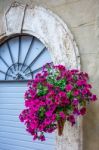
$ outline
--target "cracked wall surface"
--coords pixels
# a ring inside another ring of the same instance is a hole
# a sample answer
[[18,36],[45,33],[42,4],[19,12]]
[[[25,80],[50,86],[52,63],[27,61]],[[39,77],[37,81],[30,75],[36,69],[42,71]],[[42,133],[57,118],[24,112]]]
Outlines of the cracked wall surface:
[[[80,52],[81,62],[81,69],[84,71],[88,72],[90,77],[90,81],[94,87],[93,91],[97,94],[99,100],[99,0],[47,0],[17,0],[18,3],[22,3],[21,5],[21,9],[20,11],[24,12],[26,4],[28,4],[29,9],[27,13],[30,13],[32,9],[33,9],[35,5],[42,6],[49,9],[55,13],[61,18],[62,18],[72,32],[76,41],[77,44]],[[99,108],[99,102],[97,101],[96,103],[88,106],[88,112],[83,121],[83,150],[99,150],[99,142],[98,144],[99,138],[99,114],[98,116]],[[13,28],[9,24],[9,31],[5,31],[7,27],[4,18],[4,16],[6,12],[14,1],[15,0],[0,0],[0,38],[4,37],[7,33],[8,36],[11,32],[16,33]],[[17,12],[14,16],[20,20],[20,21],[15,24],[17,32],[22,32],[22,30],[19,26],[23,24],[24,32],[28,33],[27,29],[29,26],[28,22],[26,25],[26,20],[23,20],[24,13],[18,16],[17,17]],[[44,41],[44,34],[45,34],[47,26],[44,30],[45,31],[42,37],[42,43],[43,41],[48,48],[48,44],[49,45],[47,41]],[[78,59],[74,61],[79,63],[79,55],[77,51],[77,49],[73,55],[75,56],[76,55]],[[66,57],[70,57],[71,52],[66,54]],[[64,62],[62,56],[59,61],[63,63]],[[70,47],[71,43],[70,46],[65,43],[65,48],[66,46],[68,51],[68,47],[69,46]],[[62,148],[60,144],[60,149],[66,148],[64,144]],[[50,46],[51,52],[54,46]],[[72,64],[73,64],[72,60],[69,60],[71,65]],[[64,141],[62,138],[57,140]],[[33,14],[31,14],[30,18],[31,18]],[[39,36],[38,34],[38,38],[41,38]],[[55,56],[53,51],[53,56]],[[15,10],[18,11],[18,8]],[[75,45],[75,42],[72,43]],[[12,15],[10,14],[8,13],[8,15]],[[27,19],[28,21],[28,17],[26,17]],[[70,40],[67,38],[66,36],[67,40]],[[73,41],[73,39],[69,41]],[[63,49],[63,53],[64,55],[64,51]],[[33,34],[35,34],[34,31]],[[64,49],[64,47],[61,48]],[[51,34],[50,37],[52,36]],[[60,43],[61,45],[61,40]]]

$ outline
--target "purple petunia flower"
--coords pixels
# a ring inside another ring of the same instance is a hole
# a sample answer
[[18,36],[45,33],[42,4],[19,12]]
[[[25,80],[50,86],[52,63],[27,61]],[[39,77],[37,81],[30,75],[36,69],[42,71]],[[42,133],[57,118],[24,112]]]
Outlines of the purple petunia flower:
[[67,92],[71,91],[73,88],[74,87],[70,84],[66,85],[66,88],[65,88]]
[[81,115],[85,115],[86,111],[86,108],[84,107],[80,109],[80,113]]
[[80,103],[79,102],[77,98],[74,98],[72,102],[72,105],[76,106]]

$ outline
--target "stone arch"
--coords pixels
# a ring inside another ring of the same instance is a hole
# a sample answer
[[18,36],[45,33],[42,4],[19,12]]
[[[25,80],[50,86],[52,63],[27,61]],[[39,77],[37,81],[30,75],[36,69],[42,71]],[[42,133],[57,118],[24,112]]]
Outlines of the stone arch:
[[59,17],[49,10],[42,7],[35,6],[34,8],[29,8],[29,6],[28,5],[24,5],[17,2],[13,2],[15,3],[12,3],[8,10],[6,11],[4,20],[5,26],[3,37],[8,36],[12,34],[21,33],[27,33],[35,36],[41,40],[51,52],[52,54],[52,58],[55,64],[56,63],[62,63],[69,67],[76,68],[80,68],[80,59],[77,46],[73,37],[73,36],[67,26]]
[[[51,55],[52,59],[55,64],[63,64],[69,68],[76,68],[80,69],[80,57],[76,43],[73,36],[65,23],[55,14],[49,10],[45,8],[36,6],[34,8],[30,8],[28,5],[24,5],[14,1],[8,9],[5,14],[5,17],[3,18],[4,22],[4,31],[2,35],[1,33],[0,39],[1,37],[0,41],[2,41],[6,38],[12,35],[25,33],[30,34],[36,37],[45,44],[45,45],[48,49]],[[66,150],[64,149],[73,150],[81,150],[82,148],[82,128],[80,122],[79,120],[78,123],[73,129],[68,123],[65,127],[63,137],[57,137],[56,144],[57,142],[57,150]]]

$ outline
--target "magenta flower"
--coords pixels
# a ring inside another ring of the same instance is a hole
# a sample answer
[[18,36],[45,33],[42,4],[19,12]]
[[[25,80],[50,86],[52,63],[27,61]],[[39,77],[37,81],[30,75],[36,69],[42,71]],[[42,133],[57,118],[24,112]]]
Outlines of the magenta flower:
[[55,100],[55,104],[58,105],[60,104],[60,99],[59,95],[56,95]]
[[72,126],[75,124],[75,120],[74,115],[70,115],[68,118],[69,121],[71,122]]
[[56,114],[53,114],[51,118],[52,120],[53,123],[56,119]]
[[34,122],[30,124],[31,128],[31,129],[35,129],[36,125],[37,127],[36,122],[35,124]]
[[80,103],[79,102],[77,98],[74,98],[72,102],[72,105],[76,106]]
[[48,105],[52,105],[53,104],[52,100],[48,99],[46,99],[46,104]]
[[36,140],[38,137],[36,133],[33,138],[33,140]]
[[[51,123],[51,119],[47,118],[46,118],[44,122],[47,126],[48,125]],[[50,115],[50,117],[51,117],[51,116]]]
[[74,87],[70,84],[66,85],[66,91],[68,92],[72,90],[73,88]]
[[66,93],[62,91],[60,92],[59,92],[58,96],[61,97],[66,97]]
[[52,115],[52,111],[47,111],[46,114],[47,117],[51,117]]
[[40,135],[40,137],[39,137],[41,141],[45,141],[45,136],[44,135]]
[[97,99],[96,95],[92,95],[91,98],[92,101],[96,101]]
[[80,109],[80,113],[81,115],[85,115],[86,111],[86,108],[84,107]]
[[82,89],[84,90],[81,90],[82,95],[83,95],[87,94],[88,90],[86,89]]
[[91,91],[91,86],[88,82],[88,74],[86,73],[80,72],[79,70],[75,69],[68,70],[62,65],[53,66],[52,64],[48,64],[43,67],[43,68],[42,72],[37,74],[33,80],[28,82],[28,89],[25,93],[24,95],[25,103],[25,107],[26,107],[21,113],[19,116],[20,121],[23,122],[26,127],[26,131],[30,133],[33,137],[33,140],[37,140],[45,141],[45,138],[44,133],[50,133],[54,132],[57,128],[58,127],[58,123],[61,122],[62,123],[66,121],[70,122],[72,126],[77,122],[76,118],[82,115],[82,116],[86,114],[86,104],[92,101],[96,101],[97,97]]
[[63,105],[65,104],[66,105],[70,104],[70,100],[66,97],[67,98],[62,98],[61,101]]
[[21,113],[19,116],[20,121],[23,122],[24,122],[24,117]]
[[61,112],[59,113],[61,118],[65,119],[66,117],[66,116],[64,112]]
[[80,114],[80,112],[78,108],[74,108],[73,114],[77,115],[78,117]]
[[84,80],[78,80],[77,83],[78,86],[86,85],[86,81]]
[[78,96],[79,95],[79,91],[78,90],[74,90],[76,91],[73,91],[73,96]]

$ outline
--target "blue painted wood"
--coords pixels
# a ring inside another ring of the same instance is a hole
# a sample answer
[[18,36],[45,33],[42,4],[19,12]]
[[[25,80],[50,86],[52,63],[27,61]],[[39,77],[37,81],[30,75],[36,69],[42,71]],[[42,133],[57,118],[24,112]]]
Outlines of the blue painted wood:
[[[15,94],[20,95],[20,88],[22,88],[23,94],[26,89],[26,87],[24,87],[27,84],[22,83],[20,83],[21,85],[19,89],[18,88],[16,94],[15,93],[16,89],[15,88],[16,83],[12,83],[13,85],[12,87],[11,83],[1,83],[0,86],[0,96],[2,93],[3,97],[4,98],[0,97],[0,121],[1,119],[0,126],[0,150],[1,150],[4,148],[8,150],[12,150],[11,147],[11,146],[15,148],[14,149],[18,150],[17,149],[21,150],[22,147],[24,147],[28,150],[31,150],[33,147],[33,150],[39,150],[40,147],[40,150],[46,150],[44,149],[53,150],[55,149],[55,135],[53,134],[48,134],[46,135],[47,139],[47,141],[42,143],[43,142],[34,142],[32,141],[32,137],[25,131],[25,127],[21,122],[20,124],[19,117],[18,119],[19,114],[24,107],[24,98],[19,96],[17,99]],[[9,96],[4,93],[8,93],[9,90],[10,96],[10,97],[14,97],[12,99],[6,97]],[[2,86],[7,87],[5,88],[1,88]],[[23,87],[22,85],[22,84],[24,85]],[[10,86],[7,85],[9,84]],[[13,89],[11,88],[14,87]],[[12,144],[13,142],[13,146]]]
[[[20,123],[19,119],[19,115],[21,111],[24,107],[24,92],[26,91],[27,87],[27,83],[25,82],[9,82],[11,81],[7,82],[3,81],[1,82],[0,83],[0,150],[55,150],[55,134],[46,134],[47,140],[46,142],[34,141],[32,140],[32,136],[30,135],[26,132],[24,124]],[[26,63],[28,63],[29,64],[32,60],[34,56],[35,59],[35,57],[44,46],[40,41],[36,39],[33,44],[31,51],[31,54],[29,55]],[[31,41],[31,37],[22,37],[22,46],[21,44],[22,52],[20,58],[21,62],[23,62],[26,54],[27,53],[27,49],[29,46]],[[51,60],[50,56],[47,50],[46,50],[44,54],[38,59],[32,69],[36,69],[41,66],[46,62],[50,62]],[[9,42],[12,54],[14,58],[14,61],[17,62],[18,52],[18,38],[15,38]],[[12,62],[11,63],[10,57],[7,50],[6,44],[4,44],[4,45],[0,50],[0,55],[5,58],[7,57],[7,62],[8,62],[10,66]],[[5,72],[7,68],[3,63],[3,66],[0,65],[1,69],[4,69]],[[4,79],[4,75],[1,75],[0,73],[0,79],[2,80]]]

